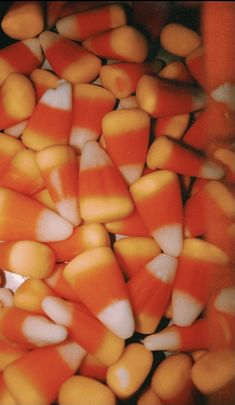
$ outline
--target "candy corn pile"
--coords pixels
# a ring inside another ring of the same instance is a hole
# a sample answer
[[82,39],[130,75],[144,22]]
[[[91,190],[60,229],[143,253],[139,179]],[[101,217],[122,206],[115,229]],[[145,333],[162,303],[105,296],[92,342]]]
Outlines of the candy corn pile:
[[1,2],[5,7],[1,20],[3,44],[0,50],[0,277],[0,405],[204,405],[235,405],[235,167],[235,2],[175,2],[159,1],[101,2]]

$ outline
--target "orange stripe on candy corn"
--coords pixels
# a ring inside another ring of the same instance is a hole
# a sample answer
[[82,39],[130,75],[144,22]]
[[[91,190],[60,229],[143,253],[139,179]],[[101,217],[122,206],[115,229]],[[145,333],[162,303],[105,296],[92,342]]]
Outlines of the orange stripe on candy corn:
[[149,139],[150,129],[150,118],[146,113],[138,109],[129,109],[127,110],[120,110],[111,112],[105,115],[102,122],[103,135],[104,135],[106,147],[109,154],[114,163],[118,166],[120,171],[128,184],[131,184],[140,177],[145,163]]
[[0,84],[4,83],[3,82],[11,72],[16,72],[24,74],[30,74],[34,69],[39,67],[43,60],[42,53],[40,45],[38,38],[31,38],[23,41],[19,41],[0,50]]
[[0,199],[1,203],[0,208],[1,212],[0,221],[1,224],[0,239],[5,241],[24,240],[37,240],[43,242],[47,242],[65,239],[71,235],[73,229],[71,224],[52,211],[44,207],[43,205],[32,199],[14,191],[0,187]]
[[73,111],[72,126],[69,143],[79,151],[81,151],[86,141],[99,139],[102,129],[101,123],[104,115],[113,109],[116,100],[111,92],[99,86],[88,84],[80,83],[73,86]]
[[[78,82],[88,83],[93,80],[98,76],[101,65],[101,60],[82,46],[53,32],[48,31],[44,31],[39,37],[41,44],[46,56],[54,71],[58,76],[74,84]],[[66,58],[62,57],[66,53]]]
[[224,170],[222,167],[191,150],[182,144],[178,143],[169,137],[165,136],[161,136],[154,141],[150,147],[147,156],[147,164],[150,169],[164,169],[171,170],[177,173],[190,176],[212,179],[220,179],[224,174]]
[[121,26],[126,24],[126,17],[125,12],[121,4],[112,4],[92,9],[81,12],[75,13],[67,17],[62,18],[57,22],[56,27],[58,32],[65,37],[78,41],[84,40],[99,32],[103,32],[116,27]]
[[[123,339],[129,337],[133,334],[134,322],[127,291],[121,271],[113,253],[109,247],[99,247],[82,253],[75,258],[65,267],[64,276],[76,291],[77,295],[92,313],[109,329],[115,334]],[[96,296],[94,300],[94,291],[96,291]]]
[[156,241],[166,254],[172,255],[177,257],[180,253],[182,248],[182,230],[183,214],[180,190],[178,179],[175,173],[165,170],[161,170],[144,176],[131,185],[130,192],[140,215],[144,221],[149,231]]
[[24,130],[22,138],[23,143],[29,148],[37,151],[51,145],[66,144],[68,143],[71,126],[72,96],[72,89],[70,83],[66,82],[62,82],[56,89],[48,89],[41,98],[29,120],[25,130]]
[[139,63],[143,62],[147,58],[148,50],[148,44],[146,39],[142,33],[133,27],[126,25],[120,27],[112,29],[105,32],[94,35],[83,42],[83,46],[87,49],[99,56],[112,59],[129,62],[134,62]]
[[81,222],[78,198],[78,167],[75,152],[71,147],[63,145],[53,145],[36,153],[36,160],[48,190],[55,204],[57,210],[59,214],[70,222],[76,227]]
[[201,90],[192,86],[174,82],[170,80],[145,75],[139,80],[136,91],[137,101],[140,108],[141,108],[155,118],[188,113],[202,108],[205,104],[205,97]]
[[[146,334],[149,333],[153,333],[157,327],[167,307],[172,289],[174,279],[177,266],[177,260],[170,256],[161,253],[149,262],[135,275],[128,281],[127,286],[129,292],[134,315],[136,324],[135,328],[138,332]],[[143,285],[145,286],[143,290]]]
[[118,221],[106,222],[105,225],[106,228],[109,232],[114,233],[120,234],[128,236],[141,236],[146,237],[150,236],[150,233],[141,217],[138,213],[136,209],[134,208],[133,212],[129,215],[122,219]]
[[185,239],[182,252],[179,258],[179,262],[172,295],[172,310],[174,323],[179,326],[188,326],[192,324],[201,312],[207,303],[212,290],[214,277],[218,275],[218,272],[223,271],[223,267],[228,263],[228,257],[222,250],[211,244],[200,239]]
[[124,340],[116,336],[110,331],[81,304],[78,304],[65,301],[60,298],[52,297],[48,296],[43,299],[42,306],[47,315],[55,322],[67,328],[71,338],[84,348],[85,350],[93,355],[104,364],[108,366],[116,362],[116,361],[120,356],[124,347]]
[[102,224],[92,224],[82,224],[74,229],[73,234],[67,239],[63,241],[59,242],[53,242],[49,244],[49,245],[55,253],[57,262],[59,261],[63,262],[67,262],[71,260],[76,256],[86,250],[101,246],[110,246],[110,239],[108,233],[105,228]]
[[161,252],[160,248],[154,239],[149,237],[126,237],[128,238],[123,238],[116,241],[113,246],[114,252],[120,266],[124,274],[127,278],[131,278],[141,270],[143,266],[147,264],[147,263]]
[[44,280],[49,287],[58,295],[63,298],[69,301],[76,302],[80,302],[80,300],[77,295],[76,292],[65,278],[63,273],[65,268],[66,264],[56,264],[53,272],[49,277],[44,279]]
[[86,222],[105,222],[118,220],[130,214],[134,208],[125,182],[118,170],[118,169],[113,163],[106,152],[101,148],[97,142],[93,141],[89,141],[84,145],[81,156],[79,178],[79,196],[81,215]]
[[24,405],[41,404],[48,405],[56,399],[59,389],[62,383],[75,373],[86,353],[84,349],[74,342],[67,342],[62,344],[49,347],[32,350],[20,359],[18,359],[4,370],[4,379],[7,386],[19,405]]
[[158,118],[155,125],[154,129],[154,133],[155,137],[163,136],[166,135],[176,139],[181,139],[185,131],[188,126],[190,117],[189,114],[182,114],[180,115],[174,115],[176,116]]

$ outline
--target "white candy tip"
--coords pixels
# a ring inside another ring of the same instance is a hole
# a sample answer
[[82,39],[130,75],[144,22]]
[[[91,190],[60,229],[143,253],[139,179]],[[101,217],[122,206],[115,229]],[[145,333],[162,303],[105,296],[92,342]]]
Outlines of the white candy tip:
[[28,339],[29,343],[32,343],[38,347],[42,347],[44,346],[57,344],[63,341],[67,338],[67,330],[63,326],[57,325],[49,321],[45,318],[41,316],[28,316],[23,323],[22,327],[22,331],[26,338]]
[[128,300],[120,300],[111,304],[102,311],[97,315],[98,319],[109,329],[116,335],[121,338],[126,339],[132,336],[134,332],[134,320],[130,304]]
[[189,294],[185,292],[174,289],[172,295],[172,319],[174,323],[178,326],[190,326],[197,318],[203,309],[203,305],[195,298]]
[[209,161],[205,161],[200,171],[200,175],[202,178],[214,180],[218,180],[222,178],[224,174],[224,169],[213,162]]
[[48,296],[43,299],[42,304],[41,303],[42,308],[47,315],[51,319],[58,324],[65,326],[69,326],[71,323],[71,312],[69,309],[69,303],[68,303],[61,298],[52,296]]
[[64,240],[68,238],[72,234],[73,230],[73,226],[67,221],[54,212],[48,209],[44,209],[38,219],[36,231],[36,235],[38,240],[42,242],[51,242]]
[[182,225],[180,224],[176,224],[174,225],[167,225],[154,231],[152,235],[163,251],[165,253],[169,255],[174,257],[178,257],[180,254],[182,250],[183,246],[183,232]]

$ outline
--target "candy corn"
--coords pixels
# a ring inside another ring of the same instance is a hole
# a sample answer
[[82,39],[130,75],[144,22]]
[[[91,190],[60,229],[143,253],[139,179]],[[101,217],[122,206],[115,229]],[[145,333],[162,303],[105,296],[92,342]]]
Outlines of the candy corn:
[[47,90],[50,88],[55,89],[58,87],[59,83],[59,79],[56,75],[49,71],[41,68],[42,69],[37,69],[33,70],[30,76],[35,88],[36,98],[37,100],[41,100],[40,99],[45,92]]
[[105,115],[102,122],[102,128],[107,150],[112,160],[117,166],[128,184],[131,184],[141,176],[146,158],[150,129],[150,118],[146,113],[138,109],[131,109],[129,110],[120,110],[111,112]]
[[145,379],[149,372],[151,368],[153,360],[152,354],[142,345],[138,343],[132,343],[126,347],[122,355],[117,362],[108,368],[107,375],[107,383],[114,393],[120,398],[127,398],[137,391]]
[[93,141],[89,141],[84,145],[81,156],[79,178],[79,196],[81,216],[86,222],[106,222],[118,220],[123,218],[132,212],[133,206],[127,187],[124,180],[118,170],[105,151],[101,148],[97,142]]
[[108,5],[81,12],[75,13],[67,17],[65,17],[56,22],[56,26],[58,33],[73,40],[77,41],[81,41],[86,39],[97,33],[121,26],[126,24],[126,16],[123,8],[121,4],[108,4]]
[[7,388],[3,378],[3,374],[1,372],[0,377],[0,403],[6,405],[17,405],[13,397]]
[[172,325],[164,329],[158,333],[148,336],[142,341],[147,349],[152,350],[160,350],[172,352],[177,351],[181,351],[183,352],[202,349],[207,350],[209,349],[209,338],[208,340],[209,324],[207,319],[199,319],[194,322],[191,326],[183,327]]
[[14,306],[23,310],[32,312],[35,314],[44,315],[45,317],[45,313],[43,310],[41,305],[44,298],[49,295],[56,295],[55,293],[44,280],[41,280],[37,278],[30,277],[23,282],[16,290],[13,298]]
[[172,23],[166,25],[162,30],[160,35],[160,39],[162,47],[166,49],[169,52],[178,56],[185,57],[201,45],[201,39],[199,35],[194,31],[180,24]]
[[65,340],[67,336],[67,332],[65,328],[59,325],[56,325],[43,316],[35,315],[30,312],[13,307],[5,307],[0,309],[0,336],[2,340],[8,343],[14,342],[20,344],[24,348],[29,348],[40,347],[57,344]]
[[83,360],[79,369],[79,375],[80,375],[98,380],[98,381],[105,382],[106,378],[107,366],[106,366],[98,360],[95,357],[88,353]]
[[119,61],[134,62],[139,63],[144,62],[147,57],[148,51],[148,44],[146,39],[142,33],[134,28],[128,25],[124,25],[95,35],[87,39],[82,43],[85,48],[99,56],[112,59],[115,59]]
[[[66,264],[56,264],[56,265],[52,274],[47,278],[43,280],[55,293],[61,297],[73,302],[80,302],[79,298],[77,296],[76,292],[68,282],[65,278],[63,273],[65,268]],[[52,294],[46,294],[49,295],[54,295]]]
[[0,84],[2,85],[4,81],[8,76],[11,72],[16,72],[24,74],[30,74],[33,70],[41,65],[43,59],[41,47],[38,38],[31,38],[21,41],[19,41],[4,48],[0,50]]
[[22,74],[18,73],[10,73],[4,82],[0,90],[0,110],[1,114],[0,119],[0,128],[4,129],[12,125],[22,121],[30,117],[34,110],[35,106],[35,95],[33,87],[30,80]]
[[2,175],[13,158],[19,150],[24,149],[24,146],[21,141],[9,135],[1,133],[0,136],[0,173],[2,177]]
[[27,149],[20,149],[15,155],[10,162],[7,168],[3,174],[0,179],[0,186],[8,188],[26,195],[31,195],[38,192],[44,188],[44,181],[40,173],[40,171],[36,162],[35,152],[31,150]]
[[[112,250],[108,247],[99,247],[84,252],[77,256],[65,267],[64,276],[73,287],[80,299],[95,316],[109,329],[115,334],[123,339],[132,336],[134,328],[134,321],[127,291],[121,272]],[[92,284],[94,287],[97,295],[95,300]]]
[[183,138],[182,137],[189,123],[189,114],[180,114],[182,115],[177,115],[169,117],[165,117],[157,119],[156,124],[154,130],[154,135],[157,137],[165,135],[177,139]]
[[163,78],[168,79],[174,80],[190,84],[194,84],[194,80],[189,71],[187,67],[183,62],[179,61],[173,61],[165,66],[159,73],[158,76]]
[[83,224],[78,227],[74,228],[73,234],[67,239],[63,241],[59,242],[53,242],[49,244],[56,256],[56,262],[67,262],[71,260],[76,256],[86,250],[101,246],[110,246],[110,239],[108,233],[102,224],[97,224]]
[[72,233],[73,228],[71,224],[52,211],[44,207],[43,205],[32,199],[9,189],[0,187],[0,198],[1,202],[0,213],[0,223],[1,225],[0,238],[7,241],[26,240],[36,240],[42,242],[47,242],[61,240],[68,238]]
[[36,160],[48,190],[55,204],[57,210],[59,214],[70,222],[75,226],[79,225],[81,220],[80,215],[78,197],[78,170],[75,152],[71,147],[63,145],[54,145],[37,152]]
[[198,387],[200,391],[207,394],[215,392],[224,387],[231,381],[234,385],[235,372],[234,367],[235,354],[233,350],[223,349],[218,350],[210,352],[201,357],[194,365],[192,369],[192,379],[194,384]]
[[111,389],[105,385],[93,379],[82,376],[72,376],[61,385],[59,392],[59,397],[58,397],[60,405],[69,405],[75,403],[78,405],[90,404],[94,403],[97,405],[115,405],[116,401],[115,396]]
[[184,114],[201,109],[205,104],[205,97],[201,90],[191,85],[176,82],[169,80],[147,75],[143,75],[139,81],[136,90],[137,102],[139,107],[155,118],[180,114]]
[[7,387],[14,397],[19,405],[32,405],[32,403],[36,405],[50,405],[57,397],[61,384],[75,373],[85,355],[85,350],[77,344],[73,342],[66,342],[62,344],[44,348],[36,349],[29,352],[24,356],[8,366],[4,371],[4,379]]
[[9,36],[15,39],[23,39],[35,37],[42,31],[44,26],[44,22],[42,4],[37,1],[32,1],[30,2],[14,2],[8,10],[2,20],[1,25],[4,32]]
[[0,244],[0,267],[4,268],[5,270],[20,274],[24,276],[30,276],[34,277],[43,278],[49,275],[53,270],[55,261],[55,257],[53,251],[47,246],[39,242],[33,241],[18,241],[16,242],[4,242]]
[[[82,46],[53,32],[48,31],[44,31],[39,37],[41,45],[46,56],[54,71],[59,77],[68,81],[74,84],[78,82],[88,83],[95,79],[98,76],[101,65],[101,60]],[[65,52],[67,58],[62,58]]]
[[142,75],[150,73],[157,73],[161,66],[159,62],[157,67],[156,64],[144,63],[136,63],[125,62],[119,63],[108,64],[101,67],[100,74],[100,79],[103,86],[109,90],[119,99],[125,98],[129,96],[135,92],[138,82]]
[[25,130],[24,130],[22,138],[23,143],[29,148],[38,151],[50,145],[66,144],[68,143],[71,126],[72,96],[72,88],[69,82],[62,81],[60,85],[55,89],[48,89],[41,98],[29,120]]
[[128,238],[123,238],[116,241],[113,246],[114,252],[117,259],[124,274],[127,278],[131,278],[140,271],[142,267],[161,252],[160,248],[153,238],[147,237],[126,237]]
[[11,290],[7,288],[1,287],[0,288],[0,307],[4,307],[13,306],[13,295]]
[[164,252],[165,253],[177,257],[180,253],[182,249],[182,204],[179,185],[177,177],[174,173],[166,170],[161,170],[144,176],[131,185],[130,192],[134,201],[138,211],[145,223],[151,234]]
[[7,365],[14,362],[17,359],[23,356],[27,351],[27,349],[24,349],[16,346],[16,345],[14,342],[13,344],[5,342],[1,340],[0,343],[0,369],[1,371],[4,370]]
[[122,234],[128,236],[144,236],[142,237],[150,236],[150,233],[141,217],[138,213],[136,209],[134,209],[131,214],[124,218],[118,221],[107,222],[106,221],[105,226],[108,231],[112,233]]
[[185,62],[191,74],[201,86],[205,88],[206,79],[205,66],[205,50],[203,46],[201,46],[193,51],[189,54],[187,56],[185,60]]
[[169,137],[161,136],[152,143],[147,156],[147,164],[150,169],[157,169],[155,168],[171,170],[177,173],[190,176],[212,179],[220,179],[224,174],[223,168],[215,163],[203,157],[181,144],[174,141]]
[[162,401],[159,398],[151,388],[152,387],[148,387],[144,392],[140,394],[139,399],[138,397],[137,405],[162,405]]
[[214,278],[228,262],[228,257],[222,250],[211,244],[200,239],[193,238],[184,240],[183,250],[179,258],[179,262],[176,277],[174,284],[172,296],[172,306],[173,320],[177,326],[190,326],[196,319],[205,306],[209,299],[209,295],[213,288],[213,280]]
[[168,357],[157,367],[152,377],[151,382],[151,387],[160,399],[165,403],[171,405],[185,405],[189,404],[192,392],[192,384],[191,377],[192,361],[190,357],[183,353],[175,354]]
[[11,135],[12,137],[19,138],[22,134],[27,124],[28,120],[26,120],[11,126],[5,129],[4,128],[4,133],[7,134]]
[[72,303],[56,297],[48,296],[43,299],[42,303],[42,307],[47,315],[55,322],[66,327],[71,338],[83,347],[86,351],[90,353],[103,363],[108,366],[116,362],[123,350],[124,346],[124,340],[118,337],[111,332],[99,321],[81,304]]
[[76,83],[73,88],[73,112],[72,125],[69,142],[75,148],[80,152],[85,142],[92,140],[97,140],[101,134],[102,128],[101,123],[104,115],[113,109],[116,100],[111,92],[99,86],[93,85],[94,84]]
[[146,334],[153,333],[156,329],[167,307],[172,289],[177,267],[177,260],[174,258],[165,254],[160,254],[146,264],[139,272],[128,281],[127,286],[129,293],[135,319],[135,328],[138,332]]

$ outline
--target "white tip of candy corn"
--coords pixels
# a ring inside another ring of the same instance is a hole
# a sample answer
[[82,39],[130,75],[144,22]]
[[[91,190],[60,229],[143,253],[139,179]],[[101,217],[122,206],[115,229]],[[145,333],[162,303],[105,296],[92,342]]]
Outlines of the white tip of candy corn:
[[172,319],[175,324],[179,326],[190,326],[194,322],[201,312],[203,308],[202,304],[192,296],[182,291],[178,290],[174,290],[172,294]]
[[48,89],[42,96],[40,100],[40,102],[49,106],[52,108],[57,108],[62,110],[69,111],[72,109],[72,87],[70,83],[63,80],[62,79],[59,85],[56,89]]
[[159,333],[147,336],[146,338],[142,340],[142,342],[147,349],[153,351],[157,350],[166,351],[173,351],[177,350],[180,346],[180,341],[179,336],[177,332],[173,330],[169,330],[168,332],[167,328],[165,329]]
[[37,239],[42,242],[50,242],[63,240],[67,239],[71,235],[73,231],[73,227],[70,223],[60,216],[52,211],[48,209],[44,209],[41,214],[37,222],[37,227],[36,231]]
[[224,169],[213,162],[209,161],[205,161],[205,162],[202,166],[200,172],[201,177],[205,178],[206,179],[217,180],[222,178],[224,174]]
[[74,342],[68,342],[70,343],[61,344],[61,345],[57,347],[58,352],[65,362],[72,370],[76,371],[78,368],[82,360],[86,354],[86,351],[78,344]]
[[119,169],[125,179],[128,184],[129,185],[130,185],[140,178],[142,173],[143,167],[142,165],[137,165],[139,164],[133,165],[135,164],[132,164],[128,165],[123,165],[119,167]]
[[3,307],[9,307],[14,306],[13,299],[13,295],[12,291],[8,288],[6,288],[2,287],[1,289],[0,287],[0,308]]
[[180,224],[177,224],[173,225],[167,225],[160,228],[154,231],[152,234],[154,238],[159,245],[163,251],[165,253],[169,255],[174,257],[178,257],[180,254],[182,250],[183,244],[183,236],[182,225]]
[[62,326],[54,324],[45,318],[37,315],[38,316],[28,316],[23,323],[22,330],[23,333],[27,338],[29,342],[34,344],[39,347],[41,347],[49,345],[53,345],[59,343],[63,341],[67,338],[67,330]]
[[116,335],[124,339],[126,339],[132,336],[134,331],[134,321],[130,304],[127,300],[119,300],[119,301],[112,303],[97,315],[98,319],[109,329]]
[[211,92],[211,96],[215,101],[226,104],[232,111],[235,111],[235,96],[234,98],[235,90],[235,85],[231,83],[225,83],[219,86]]
[[56,207],[61,216],[67,220],[75,226],[79,225],[81,221],[80,215],[79,214],[79,210],[78,203],[77,199],[71,197],[60,201],[56,203]]
[[41,305],[44,311],[50,319],[52,319],[55,323],[60,324],[64,326],[68,326],[70,325],[72,320],[71,316],[72,314],[70,310],[69,312],[68,306],[69,304],[65,301],[63,299],[51,296],[47,296],[47,297],[43,299]]
[[72,129],[70,136],[69,144],[74,147],[80,152],[87,141],[96,140],[98,137],[96,132],[91,130],[92,129],[84,128],[76,128],[76,127]]
[[162,282],[167,283],[172,283],[175,277],[176,270],[177,266],[177,259],[174,257],[169,256],[165,254],[160,254],[158,255],[145,266],[147,267],[149,272],[151,272],[154,276],[162,281]]
[[219,311],[230,315],[235,316],[235,287],[227,287],[229,288],[225,288],[222,290],[220,292],[217,296],[214,303],[215,308]]
[[39,39],[37,38],[29,38],[31,39],[26,39],[22,41],[30,50],[41,62],[43,60],[42,51],[42,50]]

